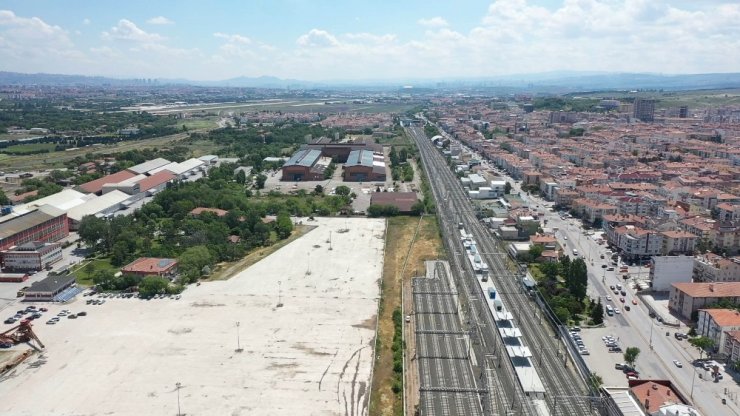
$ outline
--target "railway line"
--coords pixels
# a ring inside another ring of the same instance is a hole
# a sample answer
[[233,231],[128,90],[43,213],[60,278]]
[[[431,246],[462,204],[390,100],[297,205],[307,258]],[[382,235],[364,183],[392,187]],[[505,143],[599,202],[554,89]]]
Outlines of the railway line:
[[525,396],[510,361],[505,359],[506,353],[483,294],[468,263],[461,254],[462,248],[456,238],[458,223],[462,224],[478,243],[482,258],[489,265],[491,278],[501,293],[505,305],[514,315],[525,341],[535,353],[532,361],[545,386],[547,413],[553,415],[587,415],[595,413],[585,383],[575,371],[565,346],[556,336],[556,332],[544,318],[534,319],[539,308],[524,291],[515,275],[507,267],[505,254],[500,249],[494,236],[480,224],[473,211],[472,207],[459,182],[449,169],[442,156],[420,128],[411,128],[407,130],[416,142],[430,177],[431,187],[436,200],[440,223],[444,234],[453,270],[457,271],[463,309],[467,311],[471,336],[475,341],[473,351],[485,384],[489,389],[489,408],[505,409],[520,414],[543,414],[542,409],[534,406],[530,398]]

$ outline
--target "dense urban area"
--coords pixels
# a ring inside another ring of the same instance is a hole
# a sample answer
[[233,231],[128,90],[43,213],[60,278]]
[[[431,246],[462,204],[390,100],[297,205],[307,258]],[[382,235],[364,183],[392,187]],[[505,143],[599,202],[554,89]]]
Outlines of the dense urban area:
[[304,89],[203,87],[138,80],[127,85],[15,83],[0,86],[0,319],[0,414],[137,414],[532,415],[740,415],[740,89],[651,89],[553,92],[485,86],[452,88]]

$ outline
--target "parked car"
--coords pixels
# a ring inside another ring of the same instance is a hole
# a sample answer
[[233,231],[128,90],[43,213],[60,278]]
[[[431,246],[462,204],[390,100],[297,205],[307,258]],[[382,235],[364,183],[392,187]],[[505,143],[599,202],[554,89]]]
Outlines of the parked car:
[[676,367],[682,368],[682,364],[681,362],[677,360],[674,360],[672,361]]
[[7,318],[4,322],[6,324],[12,324],[16,322],[16,319],[13,317],[9,317],[11,318]]

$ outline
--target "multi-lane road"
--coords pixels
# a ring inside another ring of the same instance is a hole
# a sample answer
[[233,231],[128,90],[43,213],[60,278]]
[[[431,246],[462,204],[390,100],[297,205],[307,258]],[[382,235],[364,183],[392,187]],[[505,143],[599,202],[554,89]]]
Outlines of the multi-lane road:
[[473,212],[472,207],[459,182],[447,166],[445,161],[420,128],[409,128],[408,133],[416,142],[421,154],[437,204],[438,215],[450,258],[461,292],[461,302],[468,311],[469,323],[472,329],[475,360],[491,392],[488,396],[489,408],[505,409],[520,414],[537,414],[530,398],[525,396],[506,353],[481,289],[464,256],[457,233],[459,222],[478,242],[483,260],[489,264],[492,278],[508,309],[513,312],[526,344],[537,354],[532,360],[545,386],[547,407],[552,415],[589,414],[593,412],[585,383],[573,370],[573,364],[568,359],[564,346],[546,320],[533,319],[538,308],[523,291],[516,276],[510,272],[497,241],[492,234],[481,225]]

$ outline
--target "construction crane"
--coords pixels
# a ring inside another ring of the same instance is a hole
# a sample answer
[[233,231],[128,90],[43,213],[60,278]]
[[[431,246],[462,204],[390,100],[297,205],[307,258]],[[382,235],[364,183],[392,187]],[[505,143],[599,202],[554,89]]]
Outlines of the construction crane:
[[[46,347],[43,344],[32,329],[32,326],[29,320],[22,320],[20,324],[0,334],[0,344],[8,344],[15,345],[23,343],[26,343],[39,352]],[[38,347],[32,344],[31,341],[35,341],[38,345]]]

